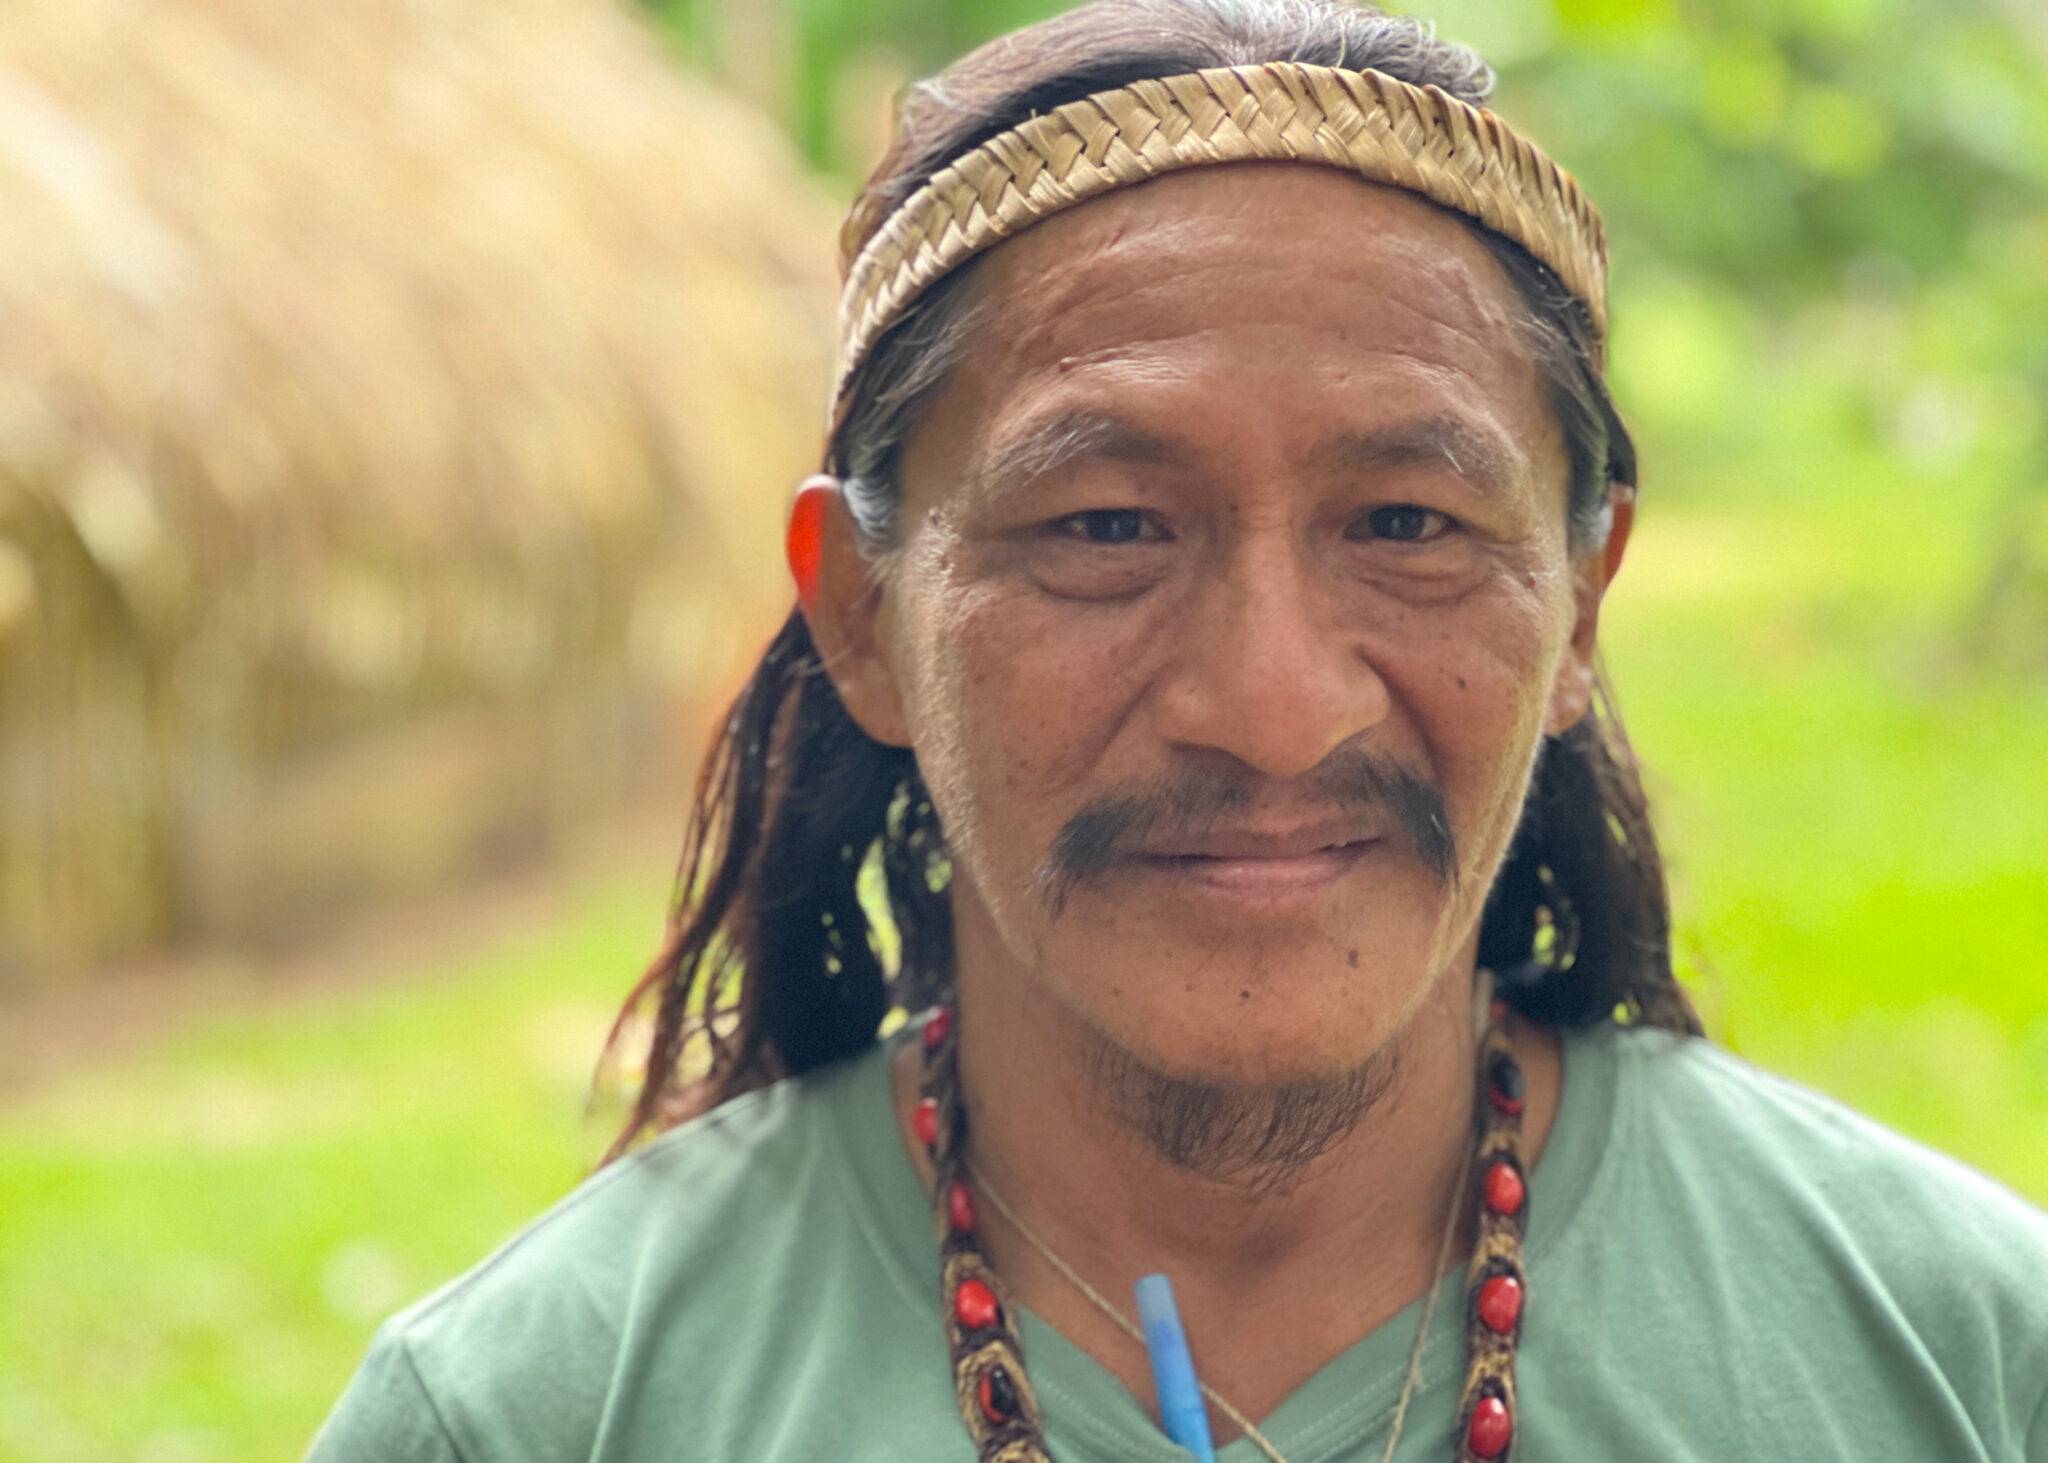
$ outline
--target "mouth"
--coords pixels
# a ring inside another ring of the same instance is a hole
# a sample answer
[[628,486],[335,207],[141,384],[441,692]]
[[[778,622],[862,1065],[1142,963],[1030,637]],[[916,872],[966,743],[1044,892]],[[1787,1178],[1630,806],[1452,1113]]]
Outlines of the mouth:
[[1150,875],[1167,880],[1187,892],[1239,905],[1250,911],[1282,913],[1311,903],[1328,887],[1352,872],[1382,841],[1376,838],[1364,838],[1305,851],[1272,855],[1175,853],[1135,855],[1132,864]]

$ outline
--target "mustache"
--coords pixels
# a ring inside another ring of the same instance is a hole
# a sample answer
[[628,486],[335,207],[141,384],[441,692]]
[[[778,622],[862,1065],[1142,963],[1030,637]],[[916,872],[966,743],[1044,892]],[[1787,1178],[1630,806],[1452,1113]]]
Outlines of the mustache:
[[[1098,878],[1156,834],[1199,835],[1210,831],[1224,815],[1249,809],[1255,801],[1256,774],[1211,767],[1179,771],[1150,788],[1089,803],[1066,820],[1036,876],[1040,893],[1056,919],[1078,887]],[[1444,797],[1435,784],[1390,758],[1357,749],[1335,753],[1313,774],[1313,790],[1322,803],[1357,824],[1361,838],[1383,830],[1375,815],[1385,815],[1439,884],[1450,889],[1458,884],[1458,858]]]

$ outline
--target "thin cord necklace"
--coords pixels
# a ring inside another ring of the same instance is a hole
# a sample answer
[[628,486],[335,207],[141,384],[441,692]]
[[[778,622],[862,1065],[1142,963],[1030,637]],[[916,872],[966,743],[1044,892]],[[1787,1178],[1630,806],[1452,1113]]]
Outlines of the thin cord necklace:
[[[977,1190],[1051,1266],[1126,1332],[1142,1340],[1138,1327],[1025,1224],[967,1157],[965,1109],[959,1094],[954,1014],[942,1005],[923,1026],[923,1093],[912,1122],[933,1163],[935,1223],[942,1259],[942,1315],[953,1365],[957,1405],[981,1463],[1049,1463],[1038,1400],[1024,1369],[1021,1342],[1007,1291],[982,1252],[977,1233]],[[1468,1363],[1452,1454],[1459,1463],[1497,1463],[1509,1456],[1515,1430],[1515,1354],[1525,1288],[1520,1251],[1527,1218],[1527,1185],[1519,1148],[1525,1084],[1505,1032],[1506,1007],[1491,997],[1492,974],[1481,969],[1477,979],[1475,1136],[1464,1156],[1383,1457],[1391,1463],[1418,1380],[1438,1290],[1465,1202],[1476,1205],[1478,1237],[1467,1273]],[[1245,1414],[1205,1384],[1201,1391],[1273,1463],[1287,1461]],[[1476,1191],[1467,1189],[1475,1170],[1481,1175]]]

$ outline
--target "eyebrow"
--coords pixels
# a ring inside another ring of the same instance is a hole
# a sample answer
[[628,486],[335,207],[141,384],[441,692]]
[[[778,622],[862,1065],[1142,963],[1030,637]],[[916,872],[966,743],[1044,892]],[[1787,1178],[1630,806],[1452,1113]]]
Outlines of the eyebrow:
[[[1082,460],[1097,459],[1152,464],[1185,460],[1185,454],[1167,439],[1096,407],[1069,407],[986,449],[970,478],[974,496],[987,506],[1005,502],[1053,474]],[[1316,456],[1341,471],[1363,473],[1444,463],[1479,491],[1491,496],[1507,492],[1525,467],[1524,455],[1500,433],[1454,413],[1440,413],[1380,427],[1341,433],[1321,444]]]
[[1368,430],[1342,434],[1324,448],[1327,458],[1343,470],[1363,473],[1405,466],[1426,466],[1443,462],[1475,488],[1491,496],[1507,492],[1527,465],[1522,453],[1503,435],[1456,414],[1439,414]]
[[973,494],[986,505],[1007,501],[1047,477],[1081,460],[1098,459],[1140,463],[1174,462],[1184,457],[1169,441],[1114,414],[1090,407],[1069,407],[1013,436],[989,445],[971,476]]

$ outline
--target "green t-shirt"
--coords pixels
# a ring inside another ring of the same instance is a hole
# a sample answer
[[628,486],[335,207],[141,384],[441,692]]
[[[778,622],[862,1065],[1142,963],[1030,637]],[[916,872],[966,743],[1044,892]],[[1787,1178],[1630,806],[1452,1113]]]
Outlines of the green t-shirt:
[[[1704,1042],[1605,1026],[1567,1038],[1562,1108],[1532,1180],[1516,1462],[2048,1460],[2048,1217],[1981,1177]],[[596,1175],[476,1269],[388,1322],[313,1448],[314,1463],[553,1463],[557,1460],[901,1463],[974,1458],[955,1405],[940,1319],[936,1246],[925,1201],[890,1116],[885,1046],[729,1104]],[[1420,1301],[1328,1363],[1260,1425],[1292,1463],[1378,1462],[1420,1311]],[[1186,1462],[1112,1376],[1038,1317],[1019,1309],[1025,1353],[1058,1463]],[[1458,1273],[1447,1278],[1398,1458],[1447,1459],[1464,1359]],[[1220,1452],[1222,1463],[1257,1463],[1242,1439]]]

